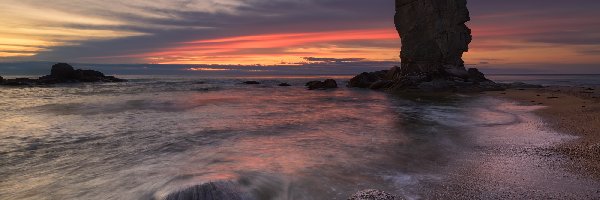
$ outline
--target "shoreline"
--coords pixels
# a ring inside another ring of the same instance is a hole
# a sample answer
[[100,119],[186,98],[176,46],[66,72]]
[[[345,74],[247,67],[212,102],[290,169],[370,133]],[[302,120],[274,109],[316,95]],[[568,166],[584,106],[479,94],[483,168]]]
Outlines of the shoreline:
[[600,87],[549,86],[549,87],[530,89],[511,89],[504,91],[485,92],[484,94],[496,97],[515,101],[525,105],[535,105],[546,106],[544,108],[533,112],[542,118],[550,129],[569,135],[577,136],[578,138],[558,145],[551,149],[554,152],[565,156],[569,159],[566,167],[578,174],[600,180]]

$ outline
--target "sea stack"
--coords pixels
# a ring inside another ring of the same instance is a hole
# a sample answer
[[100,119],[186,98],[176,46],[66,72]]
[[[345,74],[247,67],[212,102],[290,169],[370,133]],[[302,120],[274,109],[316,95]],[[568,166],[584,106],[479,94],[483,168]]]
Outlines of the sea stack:
[[464,66],[464,62],[462,58],[463,52],[468,52],[468,46],[472,38],[471,31],[465,24],[470,18],[466,0],[396,0],[396,13],[394,19],[396,28],[402,40],[401,55],[401,74],[407,76],[434,76],[445,77],[449,75],[464,76],[468,74]]
[[463,53],[468,51],[472,39],[471,31],[465,24],[470,18],[466,0],[395,0],[395,7],[396,13],[394,19],[396,28],[402,40],[400,68],[393,68],[385,73],[393,72],[393,75],[382,76],[379,80],[374,80],[372,74],[367,78],[365,73],[358,76],[353,80],[368,80],[375,81],[371,84],[384,82],[393,82],[383,87],[364,86],[367,82],[361,82],[360,86],[351,82],[349,86],[375,89],[391,89],[397,91],[435,91],[464,92],[490,90],[501,90],[502,86],[489,80],[477,69],[466,69],[462,57]]

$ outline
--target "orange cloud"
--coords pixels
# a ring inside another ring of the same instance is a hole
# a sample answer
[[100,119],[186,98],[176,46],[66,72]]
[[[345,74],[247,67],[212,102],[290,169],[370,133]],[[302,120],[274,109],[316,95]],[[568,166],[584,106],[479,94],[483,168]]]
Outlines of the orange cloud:
[[355,47],[351,45],[339,43],[358,41],[380,41],[397,42],[399,47],[399,36],[393,29],[385,28],[386,29],[352,30],[321,32],[268,34],[221,38],[184,42],[175,47],[169,48],[156,52],[134,55],[134,57],[142,57],[154,63],[169,64],[169,63],[190,64],[261,64],[266,65],[303,62],[305,57],[319,57],[342,58],[357,57],[372,60],[397,60],[397,48],[373,47],[367,46]]

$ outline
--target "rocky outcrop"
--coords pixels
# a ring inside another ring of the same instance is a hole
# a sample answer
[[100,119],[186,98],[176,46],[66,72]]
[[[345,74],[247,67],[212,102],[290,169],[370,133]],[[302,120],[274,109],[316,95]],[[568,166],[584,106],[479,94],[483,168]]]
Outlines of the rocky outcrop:
[[400,68],[398,67],[394,67],[389,70],[385,70],[373,72],[364,72],[358,75],[351,79],[348,83],[348,87],[366,88],[373,89],[378,90],[376,89],[388,88],[393,86],[394,75],[399,72]]
[[474,92],[488,90],[502,90],[501,86],[489,80],[480,72],[476,69],[466,69],[462,57],[463,53],[468,51],[468,46],[472,40],[471,31],[465,24],[470,18],[466,0],[396,0],[396,13],[394,19],[396,28],[402,40],[401,54],[401,65],[399,69],[395,68],[384,78],[376,74],[360,74],[356,79],[369,81],[358,81],[360,84],[348,84],[352,87],[366,87],[367,83],[379,82],[376,87],[368,86],[373,89],[391,89],[397,91],[431,91]]
[[311,81],[305,84],[305,85],[309,90],[326,89],[333,89],[338,87],[337,83],[335,80],[331,79],[328,79],[324,81]]
[[52,66],[50,75],[43,76],[37,79],[22,78],[10,79],[5,80],[0,82],[0,84],[4,85],[13,86],[26,86],[47,85],[63,83],[70,83],[93,82],[125,82],[126,80],[121,79],[111,76],[106,76],[102,73],[97,71],[91,70],[74,69],[71,65],[64,63],[59,63]]
[[400,198],[390,194],[383,191],[372,189],[368,189],[370,190],[366,190],[360,191],[349,198],[348,200],[401,200],[404,198]]

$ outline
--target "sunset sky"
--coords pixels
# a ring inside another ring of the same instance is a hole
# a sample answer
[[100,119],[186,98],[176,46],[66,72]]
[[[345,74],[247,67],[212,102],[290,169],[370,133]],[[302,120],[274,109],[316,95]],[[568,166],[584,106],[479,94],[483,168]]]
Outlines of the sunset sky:
[[[292,65],[330,61],[364,62],[383,61],[399,61],[400,40],[393,26],[394,0],[153,0],[102,0],[0,0],[0,62],[33,61],[58,61],[88,63],[146,63],[169,64],[233,64]],[[501,1],[469,0],[472,21],[468,24],[473,30],[474,39],[470,52],[465,55],[466,63],[484,69],[498,68],[520,70],[533,70],[553,72],[600,73],[600,0],[505,0]]]

